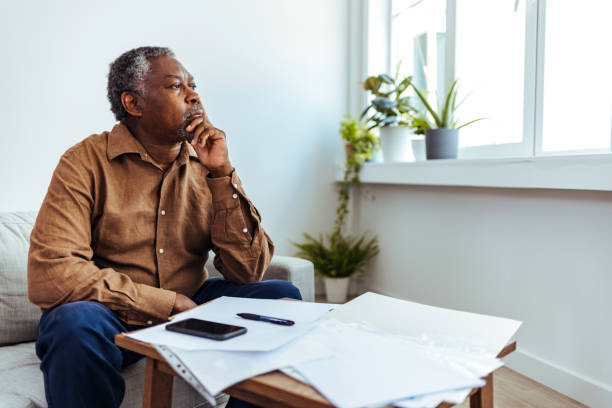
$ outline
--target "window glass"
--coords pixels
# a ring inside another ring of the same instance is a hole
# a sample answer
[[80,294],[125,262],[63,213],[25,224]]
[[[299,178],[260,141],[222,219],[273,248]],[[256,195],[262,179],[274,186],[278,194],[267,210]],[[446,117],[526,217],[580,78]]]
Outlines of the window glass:
[[610,49],[610,41],[612,37],[612,26],[610,19],[612,12],[612,4],[608,1],[587,0],[580,2],[547,1],[546,6],[543,115],[542,136],[542,152],[577,150],[610,149],[612,118],[612,53]]
[[460,129],[460,147],[495,144],[518,143],[523,141],[524,72],[525,38],[525,1],[505,0],[467,0],[456,2],[456,36],[455,75],[460,81],[458,101],[465,100],[458,110],[459,124],[481,117],[488,118]]
[[413,82],[421,89],[425,89],[432,95],[437,91],[439,84],[443,84],[444,78],[444,61],[446,30],[446,0],[392,0],[391,37],[391,61],[392,75],[395,75],[398,64],[401,60],[400,77],[413,75]]

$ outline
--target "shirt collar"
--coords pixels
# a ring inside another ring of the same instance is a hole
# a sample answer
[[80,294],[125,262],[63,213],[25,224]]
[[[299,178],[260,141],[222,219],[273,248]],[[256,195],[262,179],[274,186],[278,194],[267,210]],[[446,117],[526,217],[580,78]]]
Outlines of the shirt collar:
[[[140,155],[141,159],[148,157],[145,149],[140,142],[134,137],[126,126],[122,123],[118,123],[113,128],[109,134],[108,139],[107,152],[107,156],[110,161],[123,154],[130,153],[136,153]],[[178,158],[179,164],[184,164],[187,160],[188,157],[198,159],[198,157],[192,145],[183,141]]]

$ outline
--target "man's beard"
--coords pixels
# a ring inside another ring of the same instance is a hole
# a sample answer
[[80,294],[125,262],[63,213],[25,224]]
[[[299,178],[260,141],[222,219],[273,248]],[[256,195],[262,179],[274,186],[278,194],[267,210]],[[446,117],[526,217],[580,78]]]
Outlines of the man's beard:
[[179,141],[182,141],[187,140],[190,144],[193,139],[194,137],[194,132],[189,132],[185,130],[188,125],[189,124],[184,122],[178,130],[177,132],[178,134]]
[[198,113],[203,112],[203,108],[201,104],[196,104],[188,111],[183,115],[183,121],[177,132],[180,141],[187,140],[190,144],[194,137],[194,133],[195,129],[189,133],[186,129],[189,124],[195,119],[194,115]]

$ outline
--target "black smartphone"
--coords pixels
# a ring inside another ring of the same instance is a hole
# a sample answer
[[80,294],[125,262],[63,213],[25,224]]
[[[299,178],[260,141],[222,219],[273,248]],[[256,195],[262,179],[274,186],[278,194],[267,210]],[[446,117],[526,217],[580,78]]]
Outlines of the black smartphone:
[[247,332],[246,327],[237,326],[192,318],[188,319],[166,325],[166,330],[202,337],[217,340],[226,340],[243,334]]

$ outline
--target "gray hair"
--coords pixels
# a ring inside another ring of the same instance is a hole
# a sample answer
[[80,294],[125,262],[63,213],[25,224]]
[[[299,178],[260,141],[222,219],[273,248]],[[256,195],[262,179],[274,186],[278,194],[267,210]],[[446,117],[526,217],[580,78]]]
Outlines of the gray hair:
[[130,116],[123,106],[121,100],[121,94],[127,91],[138,92],[144,95],[144,78],[146,74],[150,69],[150,64],[148,60],[150,58],[166,55],[174,58],[174,54],[169,48],[163,47],[155,47],[147,46],[133,49],[124,53],[110,64],[110,70],[108,75],[107,96],[111,105],[111,110],[114,114],[117,120],[122,122]]

